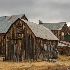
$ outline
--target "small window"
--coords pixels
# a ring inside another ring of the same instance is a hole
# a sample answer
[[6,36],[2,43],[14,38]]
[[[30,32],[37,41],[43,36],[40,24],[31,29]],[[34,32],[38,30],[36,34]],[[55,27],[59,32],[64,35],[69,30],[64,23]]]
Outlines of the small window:
[[52,45],[48,45],[47,50],[49,51],[53,51],[53,46]]
[[53,46],[51,44],[51,51],[53,51]]
[[51,46],[49,44],[47,50],[50,51],[51,50]]
[[48,45],[44,44],[44,49],[47,50],[47,46]]
[[64,36],[64,32],[62,32],[62,36]]

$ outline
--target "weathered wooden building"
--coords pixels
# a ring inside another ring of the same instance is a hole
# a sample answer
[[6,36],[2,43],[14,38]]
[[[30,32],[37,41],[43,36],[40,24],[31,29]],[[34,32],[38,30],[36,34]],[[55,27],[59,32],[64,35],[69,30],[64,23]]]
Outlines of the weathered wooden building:
[[4,38],[5,52],[5,60],[19,61],[30,60],[35,60],[42,59],[42,60],[46,58],[48,59],[51,58],[57,58],[57,52],[58,38],[47,28],[41,25],[36,24],[23,19],[17,19],[14,23],[9,26],[8,29],[7,33],[6,33]]
[[9,26],[13,23],[15,23],[13,22],[19,18],[23,19],[21,18],[28,20],[24,14],[20,14],[22,15],[18,15],[6,16],[0,17],[0,55],[4,55],[5,53],[4,49],[5,51],[4,39],[5,38],[3,38],[8,30]]
[[66,22],[53,23],[42,23],[39,19],[39,24],[44,26],[50,29],[56,37],[60,40],[64,40],[65,35],[68,33],[68,27],[66,23]]

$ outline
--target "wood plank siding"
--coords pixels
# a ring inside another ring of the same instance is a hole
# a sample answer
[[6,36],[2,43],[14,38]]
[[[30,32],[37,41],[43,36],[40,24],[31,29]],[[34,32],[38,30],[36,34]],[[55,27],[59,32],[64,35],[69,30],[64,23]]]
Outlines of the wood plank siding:
[[4,35],[6,34],[2,33],[0,35],[0,55],[4,55],[5,51],[3,50],[5,50],[4,43],[5,42],[3,36],[4,38]]

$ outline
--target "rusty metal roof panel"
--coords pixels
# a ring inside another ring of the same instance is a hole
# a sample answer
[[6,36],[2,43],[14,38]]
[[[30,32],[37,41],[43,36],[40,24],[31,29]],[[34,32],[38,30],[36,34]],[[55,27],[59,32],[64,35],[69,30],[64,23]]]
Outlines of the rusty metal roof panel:
[[20,18],[24,15],[22,14],[23,15],[18,15],[8,16],[0,17],[0,33],[6,33],[11,25],[19,18]]
[[35,36],[43,39],[52,40],[58,40],[58,38],[47,28],[41,25],[39,25],[35,23],[28,21],[27,21],[23,19],[21,20],[24,21],[29,27],[35,35]]
[[65,23],[66,22],[62,22],[58,23],[43,23],[39,25],[42,25],[50,29],[51,30],[61,30]]

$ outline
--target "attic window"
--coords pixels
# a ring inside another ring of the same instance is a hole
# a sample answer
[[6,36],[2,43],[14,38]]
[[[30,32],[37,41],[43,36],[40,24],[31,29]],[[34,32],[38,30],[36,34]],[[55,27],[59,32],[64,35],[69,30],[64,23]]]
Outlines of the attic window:
[[14,17],[14,15],[10,17],[7,21],[11,21]]

